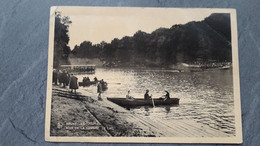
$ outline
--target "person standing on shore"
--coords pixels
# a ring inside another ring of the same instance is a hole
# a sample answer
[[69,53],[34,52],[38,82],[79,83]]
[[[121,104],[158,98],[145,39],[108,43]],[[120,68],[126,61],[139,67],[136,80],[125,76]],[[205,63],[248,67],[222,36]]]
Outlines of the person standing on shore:
[[66,76],[66,86],[70,85],[69,84],[70,79],[70,75],[67,71]]
[[53,84],[54,82],[56,86],[57,85],[58,75],[58,73],[56,69],[53,69]]
[[61,84],[61,71],[59,70],[57,70],[57,81],[60,86]]
[[76,89],[78,89],[78,78],[76,77],[72,74],[71,73],[70,82],[70,86],[69,86],[71,90],[72,93],[74,89],[75,93],[76,95]]
[[60,75],[60,85],[61,83],[64,88],[66,87],[66,79],[67,77],[66,72],[64,69]]
[[102,87],[102,83],[100,82],[98,82],[97,89],[98,96],[98,100],[102,100],[101,95],[101,94],[103,91]]

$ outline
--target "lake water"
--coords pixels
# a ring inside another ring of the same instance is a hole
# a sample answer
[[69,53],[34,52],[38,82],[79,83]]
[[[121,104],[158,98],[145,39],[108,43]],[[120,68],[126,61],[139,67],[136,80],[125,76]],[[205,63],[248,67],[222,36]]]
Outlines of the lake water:
[[[156,118],[156,119],[169,121],[174,120],[194,120],[200,123],[206,124],[212,128],[219,130],[231,135],[235,135],[234,116],[234,107],[233,86],[232,69],[224,70],[215,70],[199,72],[175,72],[170,70],[142,69],[132,69],[128,68],[124,69],[111,69],[97,68],[95,74],[89,75],[78,75],[79,81],[82,81],[84,76],[88,76],[91,80],[95,77],[102,79],[108,83],[108,89],[101,97],[116,97],[121,98],[126,96],[128,90],[131,90],[131,95],[136,98],[144,98],[145,90],[148,89],[154,98],[159,97],[165,94],[164,89],[169,92],[171,97],[180,98],[180,103],[178,106],[148,107],[143,107],[132,109],[130,109],[132,113],[151,118],[151,119]],[[97,97],[97,86],[91,86],[89,87],[80,87],[79,91],[89,96]]]

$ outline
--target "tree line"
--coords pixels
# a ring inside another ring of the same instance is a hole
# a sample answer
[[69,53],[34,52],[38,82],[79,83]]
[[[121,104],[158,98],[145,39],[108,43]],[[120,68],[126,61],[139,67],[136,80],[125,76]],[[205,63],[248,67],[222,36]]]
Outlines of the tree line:
[[[140,30],[136,32],[133,36],[126,36],[120,39],[114,38],[110,43],[104,42],[104,41],[98,44],[93,44],[89,41],[84,41],[78,47],[77,44],[70,53],[70,57],[94,59],[97,58],[101,60],[104,66],[115,67],[122,66],[120,67],[136,66],[163,67],[167,67],[173,64],[185,62],[186,63],[203,62],[201,63],[216,62],[232,62],[231,41],[230,16],[229,14],[222,13],[220,14],[213,14],[201,21],[195,22],[194,21],[183,25],[174,25],[170,28],[159,28],[149,34]],[[63,53],[67,54],[68,50],[63,48]],[[64,41],[64,46],[66,49],[66,41]],[[65,54],[64,59],[68,57]]]

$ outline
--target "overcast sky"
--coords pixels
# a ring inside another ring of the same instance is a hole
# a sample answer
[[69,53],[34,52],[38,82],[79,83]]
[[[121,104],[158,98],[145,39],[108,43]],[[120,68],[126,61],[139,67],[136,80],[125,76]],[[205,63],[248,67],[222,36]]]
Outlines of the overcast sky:
[[184,24],[191,21],[200,21],[207,17],[212,13],[219,12],[219,9],[184,9],[162,8],[143,8],[109,7],[58,7],[55,11],[60,11],[63,16],[69,16],[72,23],[69,27],[69,38],[70,36],[69,46],[73,49],[75,45],[80,45],[80,43],[86,40],[90,41],[94,44],[100,43],[101,41],[105,41],[109,43],[115,38],[120,39],[125,36],[133,36],[136,31],[140,30],[149,33],[161,27],[169,28],[175,24]]

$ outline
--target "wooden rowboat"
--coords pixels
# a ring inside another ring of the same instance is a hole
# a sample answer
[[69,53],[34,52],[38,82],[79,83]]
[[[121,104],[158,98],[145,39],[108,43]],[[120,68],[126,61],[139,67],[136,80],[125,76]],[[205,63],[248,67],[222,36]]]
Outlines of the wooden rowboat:
[[159,99],[157,98],[152,100],[152,99],[147,100],[143,99],[131,99],[131,100],[124,98],[106,98],[110,101],[119,105],[120,106],[128,108],[136,107],[141,106],[153,106],[153,102],[154,100],[154,104],[155,106],[162,105],[172,105],[179,104],[179,100],[181,99],[177,98],[171,98],[164,101],[163,99]]
[[87,87],[91,85],[94,85],[98,82],[94,82],[92,81],[90,82],[79,82],[79,86],[83,86],[83,87],[87,86]]
[[[96,85],[98,83],[93,81],[91,82],[79,82],[79,86],[88,87],[92,85]],[[108,89],[108,86],[106,82],[105,81],[102,85],[102,90],[104,91]]]

